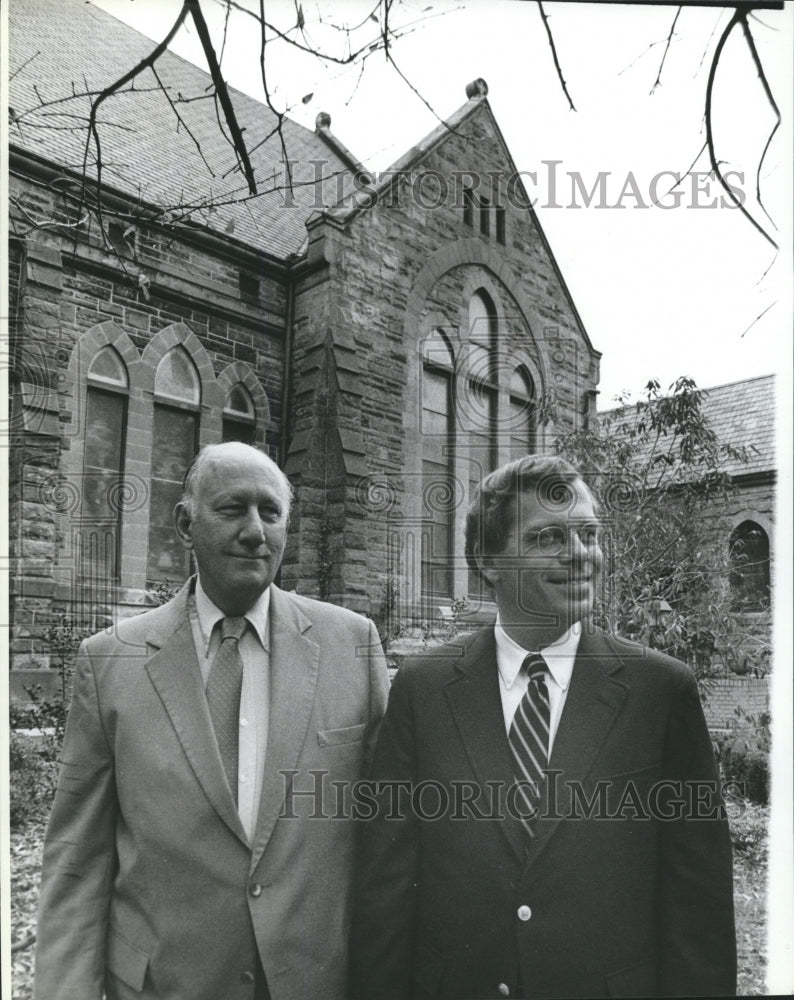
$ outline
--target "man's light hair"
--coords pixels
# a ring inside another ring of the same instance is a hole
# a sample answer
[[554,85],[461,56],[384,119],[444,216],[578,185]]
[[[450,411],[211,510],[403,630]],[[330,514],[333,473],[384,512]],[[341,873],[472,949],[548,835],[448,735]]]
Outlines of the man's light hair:
[[264,452],[257,448],[237,441],[207,445],[200,450],[189,467],[185,476],[181,501],[188,516],[193,517],[196,496],[203,469],[213,457],[226,454],[230,451],[237,451],[242,458],[250,458],[255,456],[273,473],[280,485],[285,508],[286,517],[288,520],[293,496],[293,489],[285,474],[273,460]]
[[[503,552],[516,515],[515,500],[522,493],[533,493],[541,505],[552,509],[568,505],[574,498],[569,484],[582,480],[582,474],[568,461],[556,455],[527,455],[502,466],[486,476],[476,488],[467,513],[465,529],[465,555],[469,568],[487,583],[480,570],[477,556],[493,555]],[[586,484],[585,489],[597,510],[596,500]]]

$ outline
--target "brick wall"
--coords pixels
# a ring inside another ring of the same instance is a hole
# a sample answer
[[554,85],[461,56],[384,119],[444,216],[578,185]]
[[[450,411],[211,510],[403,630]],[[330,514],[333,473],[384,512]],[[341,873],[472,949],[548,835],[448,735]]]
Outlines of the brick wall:
[[769,677],[728,677],[715,679],[704,699],[704,711],[709,729],[740,728],[748,723],[736,711],[737,707],[743,713],[754,716],[769,712]]

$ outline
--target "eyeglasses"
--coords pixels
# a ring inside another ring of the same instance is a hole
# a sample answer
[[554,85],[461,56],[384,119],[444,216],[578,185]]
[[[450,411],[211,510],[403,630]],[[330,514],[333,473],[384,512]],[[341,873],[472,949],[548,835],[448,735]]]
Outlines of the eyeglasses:
[[541,556],[546,557],[560,556],[568,547],[574,533],[586,549],[593,549],[599,545],[601,534],[601,525],[596,523],[588,523],[580,525],[549,525],[539,530],[528,532],[523,536],[524,548],[536,549]]

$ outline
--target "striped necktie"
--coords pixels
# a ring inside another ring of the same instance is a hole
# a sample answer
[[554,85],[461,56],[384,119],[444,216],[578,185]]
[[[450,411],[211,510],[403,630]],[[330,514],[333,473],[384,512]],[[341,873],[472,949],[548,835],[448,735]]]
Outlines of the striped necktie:
[[247,626],[247,619],[226,617],[221,621],[221,644],[211,666],[206,689],[207,699],[219,749],[233,797],[237,803],[238,784],[239,717],[243,670],[243,664],[238,644]]
[[548,765],[550,725],[549,697],[546,681],[546,663],[539,654],[529,654],[520,668],[529,676],[527,689],[515,713],[508,736],[513,758],[517,786],[516,805],[527,833],[533,838],[545,775],[544,770]]

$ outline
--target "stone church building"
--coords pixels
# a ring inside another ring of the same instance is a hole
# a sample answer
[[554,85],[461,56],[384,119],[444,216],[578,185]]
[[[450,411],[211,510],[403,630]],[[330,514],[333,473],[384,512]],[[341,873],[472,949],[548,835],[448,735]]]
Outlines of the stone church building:
[[191,457],[205,444],[240,438],[266,450],[287,473],[297,493],[280,585],[370,614],[377,621],[433,618],[464,597],[476,608],[480,596],[463,559],[463,523],[470,489],[488,470],[520,453],[545,449],[554,433],[594,415],[600,356],[588,337],[495,120],[483,80],[469,85],[461,108],[379,177],[369,173],[331,131],[330,116],[320,113],[314,132],[278,116],[263,103],[230,90],[258,190],[252,197],[212,97],[210,76],[166,50],[156,63],[101,101],[96,117],[99,148],[87,133],[90,100],[151,53],[156,44],[90,4],[69,0],[16,0],[10,11],[9,173],[10,271],[12,667],[31,670],[51,665],[45,633],[59,613],[92,625],[142,610],[154,589],[180,585],[191,569],[171,526],[171,512]]

